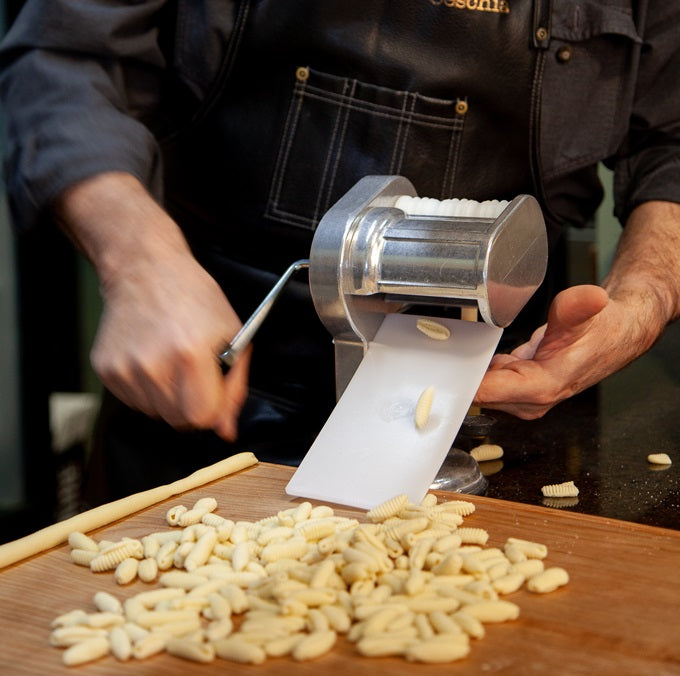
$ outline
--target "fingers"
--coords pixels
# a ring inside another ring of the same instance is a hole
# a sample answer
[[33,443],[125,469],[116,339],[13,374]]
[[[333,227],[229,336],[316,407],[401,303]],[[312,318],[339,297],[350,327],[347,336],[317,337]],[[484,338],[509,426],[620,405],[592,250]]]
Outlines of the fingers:
[[248,392],[248,377],[252,350],[250,346],[238,357],[226,376],[223,377],[221,391],[221,404],[217,418],[212,427],[216,434],[227,441],[234,441],[237,436],[237,423],[239,414],[245,403]]
[[540,417],[557,404],[601,378],[606,358],[596,359],[595,355],[602,350],[607,321],[600,314],[608,305],[608,294],[601,288],[590,284],[567,289],[556,296],[551,306],[547,324],[536,330],[530,340],[508,354],[499,354],[494,357],[475,397],[475,403],[482,407],[505,411],[523,419],[534,419]]
[[505,355],[508,359],[486,373],[475,397],[475,404],[484,408],[504,411],[522,419],[531,420],[541,417],[554,406],[565,398],[559,382],[539,364],[530,360],[522,360]]

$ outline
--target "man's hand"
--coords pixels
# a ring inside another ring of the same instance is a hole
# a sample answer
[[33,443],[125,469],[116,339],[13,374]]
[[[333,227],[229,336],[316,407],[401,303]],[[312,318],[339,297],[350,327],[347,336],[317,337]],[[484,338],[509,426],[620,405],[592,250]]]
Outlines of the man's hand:
[[176,224],[153,200],[137,180],[126,174],[111,173],[97,176],[67,191],[57,203],[57,213],[63,225],[95,267],[100,281],[104,307],[91,356],[94,369],[106,387],[126,404],[153,417],[160,417],[176,428],[212,429],[223,438],[231,441],[236,437],[237,419],[247,394],[249,351],[243,353],[225,377],[222,373],[217,356],[242,325],[216,282],[196,261]]
[[530,340],[507,355],[495,355],[476,395],[475,402],[479,406],[506,411],[524,419],[534,419],[543,415],[559,402],[593,385],[626,365],[649,349],[659,337],[668,323],[680,315],[680,205],[663,202],[647,202],[634,209],[624,230],[612,268],[602,287],[587,285],[569,288],[557,295],[551,305],[547,324],[536,331]]
[[621,318],[619,309],[607,296],[606,290],[596,286],[577,286],[561,292],[555,299],[551,307],[547,324],[536,330],[529,341],[508,354],[499,354],[494,357],[476,395],[475,403],[482,407],[503,410],[525,419],[534,419],[543,415],[557,403],[597,382],[604,376],[620,367],[614,348]]
[[152,263],[131,277],[125,275],[103,288],[104,309],[91,355],[92,364],[99,377],[112,393],[128,405],[154,417],[160,417],[176,428],[194,428],[211,429],[227,440],[235,439],[237,416],[246,398],[249,355],[247,349],[239,358],[226,376],[222,375],[217,355],[223,349],[228,337],[233,337],[241,324],[218,285],[194,259],[182,256],[174,261],[170,259]]

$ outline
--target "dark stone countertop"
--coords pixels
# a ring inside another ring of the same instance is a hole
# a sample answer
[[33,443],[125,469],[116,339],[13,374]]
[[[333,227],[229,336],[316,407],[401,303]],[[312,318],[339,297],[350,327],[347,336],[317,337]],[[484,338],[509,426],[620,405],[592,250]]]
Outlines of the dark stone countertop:
[[[648,353],[592,388],[558,405],[539,420],[524,421],[503,413],[487,410],[482,413],[496,419],[485,438],[473,438],[462,429],[454,445],[466,451],[480,443],[497,443],[503,447],[505,456],[500,460],[479,464],[488,481],[486,496],[667,528],[680,529],[680,323],[673,324]],[[573,479],[580,491],[577,499],[564,498],[552,503],[540,493],[543,485],[560,483]],[[670,466],[654,466],[646,461],[649,453],[667,453],[674,463]]]

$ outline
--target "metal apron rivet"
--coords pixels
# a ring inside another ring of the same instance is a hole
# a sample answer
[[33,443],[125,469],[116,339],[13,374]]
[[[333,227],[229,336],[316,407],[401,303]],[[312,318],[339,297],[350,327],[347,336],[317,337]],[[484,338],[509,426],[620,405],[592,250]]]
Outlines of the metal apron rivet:
[[549,34],[547,29],[543,27],[539,27],[536,31],[536,38],[541,42],[543,42],[548,39]]
[[556,55],[558,62],[565,63],[571,60],[573,53],[573,49],[569,46],[563,46],[557,51]]
[[304,82],[308,80],[309,76],[309,67],[298,67],[296,70],[296,77],[298,81]]

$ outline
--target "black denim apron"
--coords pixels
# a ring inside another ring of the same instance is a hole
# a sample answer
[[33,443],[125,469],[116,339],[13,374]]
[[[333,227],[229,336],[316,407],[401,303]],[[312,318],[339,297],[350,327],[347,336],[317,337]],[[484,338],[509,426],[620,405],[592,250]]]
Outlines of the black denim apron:
[[[413,181],[419,195],[438,198],[509,199],[522,192],[535,193],[532,161],[536,95],[548,2],[524,0],[419,0],[368,2],[302,0],[288,1],[241,2],[232,37],[232,47],[216,84],[191,126],[165,146],[167,208],[183,227],[198,259],[217,279],[240,316],[245,320],[289,263],[308,256],[315,227],[327,209],[362,177],[369,174],[401,174]],[[251,374],[251,396],[242,417],[239,442],[232,448],[209,433],[176,434],[167,427],[160,442],[157,426],[128,411],[115,439],[106,432],[109,477],[117,484],[126,479],[130,491],[131,464],[144,465],[143,456],[164,455],[164,477],[143,468],[133,473],[136,482],[158,483],[241,449],[252,450],[262,460],[298,464],[334,405],[332,341],[313,310],[305,280],[291,285],[256,337]],[[134,460],[123,448],[134,443],[141,447]]]

